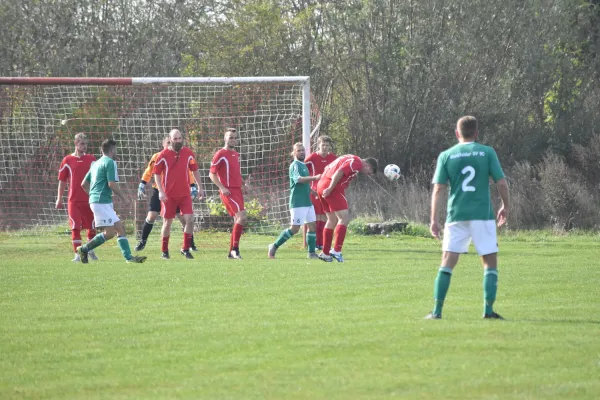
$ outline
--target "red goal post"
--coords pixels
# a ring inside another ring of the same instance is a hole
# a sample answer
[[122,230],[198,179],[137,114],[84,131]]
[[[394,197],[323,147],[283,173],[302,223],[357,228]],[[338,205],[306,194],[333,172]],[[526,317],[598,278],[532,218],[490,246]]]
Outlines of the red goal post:
[[[197,155],[208,201],[194,204],[197,230],[231,225],[229,219],[223,216],[217,189],[207,177],[212,154],[223,145],[223,133],[226,127],[235,127],[239,132],[242,173],[249,186],[245,197],[252,230],[266,230],[288,224],[287,197],[289,193],[287,174],[292,144],[301,141],[310,150],[311,137],[318,136],[321,115],[310,97],[310,77],[119,78],[38,78],[0,77],[0,230],[20,233],[63,232],[68,229],[66,209],[55,209],[57,190],[57,171],[64,156],[74,151],[73,137],[76,133],[85,132],[89,141],[88,152],[100,157],[99,145],[105,138],[111,137],[118,141],[118,161],[121,183],[133,200],[142,173],[152,155],[161,150],[161,139],[173,128],[181,129],[188,144]],[[116,210],[128,220],[144,221],[147,203],[134,201],[135,206],[125,210],[116,203]]]

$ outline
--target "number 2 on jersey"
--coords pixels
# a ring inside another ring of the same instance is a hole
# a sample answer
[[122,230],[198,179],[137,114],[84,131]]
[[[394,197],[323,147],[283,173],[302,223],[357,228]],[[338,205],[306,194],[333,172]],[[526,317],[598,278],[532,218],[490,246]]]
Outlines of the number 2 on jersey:
[[462,170],[461,172],[463,175],[468,174],[463,181],[462,186],[462,190],[465,192],[473,192],[477,189],[474,186],[468,185],[473,179],[475,176],[475,169],[471,166],[465,166]]

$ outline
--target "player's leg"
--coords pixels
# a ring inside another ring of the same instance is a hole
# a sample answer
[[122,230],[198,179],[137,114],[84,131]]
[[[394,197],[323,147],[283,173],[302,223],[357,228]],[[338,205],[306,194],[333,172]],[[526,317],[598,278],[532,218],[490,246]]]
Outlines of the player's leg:
[[268,254],[269,258],[275,258],[275,254],[278,248],[282,246],[286,242],[294,235],[299,232],[301,226],[299,222],[297,224],[295,221],[300,220],[297,215],[298,213],[297,208],[290,210],[291,218],[292,223],[288,229],[283,230],[275,241],[268,246]]
[[326,215],[323,209],[322,203],[318,196],[311,194],[311,201],[313,205],[315,211],[316,219],[315,226],[316,224],[316,248],[322,251],[323,245],[323,230],[325,226],[327,219]]
[[83,263],[87,263],[88,253],[92,250],[100,246],[114,236],[114,229],[111,227],[120,220],[113,208],[113,204],[106,204],[92,203],[90,207],[94,215],[94,225],[100,229],[100,227],[104,228],[104,232],[97,234],[94,238],[84,245],[77,249]]
[[[94,216],[89,204],[90,203],[84,202],[79,204],[79,207],[81,215],[82,229],[87,229],[87,236],[88,242],[92,240],[96,235],[96,231],[94,223]],[[88,252],[88,257],[96,262],[98,258],[93,250]]]
[[348,209],[343,209],[335,212],[338,222],[335,228],[335,233],[334,231],[335,239],[333,250],[329,253],[339,262],[343,262],[342,249],[346,234],[347,230],[347,226],[351,219]]
[[316,217],[315,210],[313,206],[308,206],[310,207],[305,207],[306,211],[304,218],[305,226],[308,226],[307,240],[308,244],[308,258],[318,258],[315,253],[316,247],[316,231],[315,233],[316,225]]
[[144,249],[146,245],[149,236],[153,228],[153,226],[161,210],[161,203],[159,197],[159,192],[157,188],[153,188],[153,192],[149,202],[149,210],[145,221],[142,230],[141,237],[139,243],[135,246],[135,251],[140,251]]
[[470,221],[471,234],[473,238],[473,242],[476,250],[481,257],[484,271],[483,282],[483,317],[487,319],[504,319],[492,309],[496,299],[498,280],[497,256],[498,248],[497,241],[496,224],[494,220],[488,221]]
[[[188,219],[186,219],[183,213],[178,213],[178,218],[180,222],[182,225],[182,229],[184,232],[188,232],[191,236],[191,242],[190,240],[189,250],[196,252],[198,250],[195,244],[194,237],[194,222],[193,207],[190,213],[191,217]],[[192,225],[191,226],[186,228],[188,224],[188,223]]]
[[132,256],[129,242],[126,236],[126,232],[125,227],[121,221],[117,221],[112,228],[112,235],[117,235],[117,242],[122,254],[125,259],[127,263],[142,263],[146,261],[147,256]]
[[169,242],[171,230],[172,222],[175,217],[178,204],[170,198],[166,199],[168,200],[162,202],[161,213],[162,218],[163,216],[163,223],[161,231],[161,249],[162,253],[161,257],[165,259],[170,259],[169,250]]
[[462,222],[460,223],[446,224],[444,231],[444,237],[442,247],[443,252],[440,266],[434,284],[434,306],[433,311],[425,318],[432,319],[438,319],[442,317],[442,311],[447,293],[451,282],[451,278],[453,270],[457,263],[459,258],[459,254],[467,252],[470,241],[470,236],[468,226]]
[[74,255],[73,262],[80,262],[80,257],[76,249],[82,245],[81,234],[81,217],[79,209],[75,203],[68,202],[67,207],[70,229],[71,227],[71,236],[72,246],[74,251]]
[[181,211],[180,221],[182,221],[183,229],[183,247],[181,250],[181,254],[185,256],[188,259],[193,259],[190,249],[193,239],[193,231],[194,227],[192,201],[191,197],[187,196],[184,198],[179,200],[179,208]]
[[239,245],[242,233],[247,220],[247,213],[245,209],[235,214],[234,219],[234,226],[232,231],[231,250],[230,255],[235,259],[240,259],[242,258],[240,254]]

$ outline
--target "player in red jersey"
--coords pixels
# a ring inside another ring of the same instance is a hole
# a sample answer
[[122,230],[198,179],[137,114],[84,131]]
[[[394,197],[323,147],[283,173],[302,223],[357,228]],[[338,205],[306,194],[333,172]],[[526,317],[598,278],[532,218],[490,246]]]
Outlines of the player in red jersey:
[[[363,159],[354,155],[344,155],[339,157],[333,162],[326,167],[317,186],[317,191],[327,217],[327,221],[323,233],[323,251],[319,256],[323,261],[331,262],[334,257],[338,262],[343,262],[342,252],[342,248],[350,218],[348,203],[345,196],[345,190],[348,186],[350,182],[359,172],[368,175],[374,174],[377,170],[377,160],[373,158],[367,158]],[[331,251],[331,245],[333,241],[334,230],[335,228],[335,242],[334,249]]]
[[[80,262],[80,257],[76,250],[82,244],[81,235],[81,230],[86,228],[88,241],[93,239],[96,234],[94,223],[94,217],[89,205],[89,196],[81,186],[81,183],[89,170],[92,163],[96,160],[95,156],[86,153],[88,143],[85,133],[77,133],[74,138],[75,150],[72,154],[68,155],[63,159],[59,169],[58,176],[59,181],[57,198],[55,206],[58,210],[63,207],[62,197],[68,181],[69,187],[67,208],[72,235],[72,244],[75,255],[72,262]],[[87,254],[93,260],[97,260],[96,254],[92,251]]]
[[[323,135],[318,138],[317,145],[317,151],[310,154],[304,161],[309,170],[310,176],[316,176],[322,174],[326,166],[333,162],[337,158],[335,154],[332,153],[333,143],[332,139],[328,136]],[[318,181],[311,181],[311,200],[315,210],[316,216],[316,248],[321,250],[323,247],[323,232],[327,219],[327,217],[317,194],[317,189]],[[307,225],[305,223],[305,237]]]
[[239,241],[247,218],[242,191],[244,183],[241,173],[240,160],[240,156],[238,152],[234,150],[237,145],[237,131],[233,128],[227,128],[224,137],[225,146],[215,153],[212,160],[209,176],[212,182],[219,187],[220,193],[220,197],[228,212],[234,219],[234,223],[231,236],[228,258],[237,259],[241,259],[239,248]]
[[180,252],[188,259],[194,259],[189,250],[192,242],[194,225],[193,216],[192,199],[190,195],[190,186],[189,171],[192,171],[198,190],[198,198],[202,199],[204,195],[200,179],[199,168],[192,151],[188,148],[183,146],[183,136],[179,130],[173,129],[169,134],[171,143],[169,147],[161,152],[157,158],[153,170],[154,178],[159,194],[159,198],[162,203],[161,215],[164,219],[162,230],[162,258],[166,259],[170,258],[168,247],[171,225],[176,214],[178,208],[183,216],[185,223],[183,247]]
[[[135,247],[135,251],[142,251],[145,247],[149,236],[153,228],[153,226],[161,210],[162,205],[159,199],[159,192],[154,181],[152,191],[149,203],[149,209],[142,229],[140,241]],[[151,158],[142,176],[138,189],[138,200],[144,200],[146,197],[146,187],[152,178],[154,166],[160,152],[156,152]],[[188,171],[190,183],[190,194],[193,200],[198,194],[198,189],[192,172]],[[170,138],[167,134],[162,143],[164,151],[170,147]],[[182,225],[182,228],[185,229],[186,222],[181,213],[177,209],[178,217]],[[197,251],[194,241],[193,234],[190,249],[193,251]]]

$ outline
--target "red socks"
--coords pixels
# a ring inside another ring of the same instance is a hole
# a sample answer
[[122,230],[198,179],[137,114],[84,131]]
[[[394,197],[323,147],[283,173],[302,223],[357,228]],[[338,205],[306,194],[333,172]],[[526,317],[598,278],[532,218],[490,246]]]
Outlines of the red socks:
[[193,236],[192,234],[186,233],[184,231],[184,237],[183,250],[189,250],[190,246],[191,247]]
[[82,245],[80,229],[72,229],[72,243],[74,251],[75,253],[77,248],[77,247]]
[[323,252],[325,255],[329,255],[331,249],[331,245],[333,240],[333,236],[334,232],[333,229],[324,228],[323,231]]
[[325,227],[325,221],[321,221],[317,220],[316,223],[316,246],[323,246],[323,231]]
[[239,248],[239,244],[241,236],[243,232],[243,226],[239,224],[235,223],[233,228],[231,236],[230,251],[234,248]]
[[165,237],[162,237],[162,242],[161,251],[164,252],[168,252],[169,236]]
[[334,247],[334,251],[339,252],[341,252],[345,237],[346,236],[347,228],[345,225],[340,225],[338,224],[335,229],[335,236],[336,238]]

